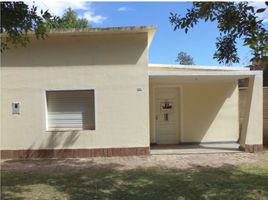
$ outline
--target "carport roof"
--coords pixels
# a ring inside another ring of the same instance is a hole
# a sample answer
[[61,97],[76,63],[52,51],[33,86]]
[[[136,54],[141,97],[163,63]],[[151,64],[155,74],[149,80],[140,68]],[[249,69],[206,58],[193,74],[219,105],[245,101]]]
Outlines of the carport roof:
[[163,80],[161,81],[168,80],[177,80],[178,77],[182,81],[188,81],[207,80],[219,80],[217,81],[224,80],[237,80],[247,78],[258,75],[262,76],[263,72],[261,71],[148,71],[149,77],[150,79],[155,80]]
[[263,72],[259,70],[257,71],[149,71],[149,76],[239,76],[237,77],[243,76],[247,76],[245,77],[257,75],[262,75],[263,73]]
[[172,65],[149,65],[149,67],[148,71],[149,77],[228,77],[238,79],[248,78],[248,77],[257,75],[261,75],[264,73],[260,70],[256,70],[252,71],[247,68],[241,67],[218,67],[194,66]]
[[163,70],[174,71],[211,71],[248,71],[251,69],[247,67],[237,66],[239,67],[221,66],[209,66],[191,65],[181,65],[175,64],[177,65],[169,64],[149,64],[148,66],[150,71],[159,71]]

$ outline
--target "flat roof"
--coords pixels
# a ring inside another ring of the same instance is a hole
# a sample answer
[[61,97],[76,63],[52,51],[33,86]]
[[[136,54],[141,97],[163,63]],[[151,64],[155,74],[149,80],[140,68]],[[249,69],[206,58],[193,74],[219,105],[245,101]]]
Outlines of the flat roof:
[[[153,25],[151,26],[133,26],[117,27],[113,27],[95,28],[75,29],[52,29],[47,31],[46,33],[47,35],[56,36],[75,36],[88,35],[107,34],[122,34],[127,33],[131,34],[140,33],[147,33],[148,35],[148,44],[149,46],[153,38],[157,28],[157,27]],[[35,36],[35,32],[27,32],[28,36]],[[7,33],[1,33],[0,36],[3,37],[7,37]]]
[[166,69],[169,71],[182,71],[186,70],[193,71],[250,71],[250,69],[246,67],[238,67],[220,66],[207,66],[189,65],[182,65],[164,64],[148,64],[149,70],[156,71],[163,71]]

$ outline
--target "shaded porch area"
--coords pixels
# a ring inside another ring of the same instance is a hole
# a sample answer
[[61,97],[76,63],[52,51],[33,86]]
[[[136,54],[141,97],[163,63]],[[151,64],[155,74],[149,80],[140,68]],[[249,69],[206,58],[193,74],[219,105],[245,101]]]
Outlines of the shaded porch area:
[[236,153],[241,152],[239,148],[239,143],[202,143],[200,144],[187,144],[167,145],[151,145],[150,150],[150,154],[153,155],[170,155],[189,154],[201,154],[222,153]]
[[[230,70],[226,68],[218,70],[185,70],[174,67],[158,67],[151,67],[149,72],[150,90],[150,143],[158,146],[151,146],[151,154],[172,154],[197,153],[239,152],[239,148],[249,152],[257,152],[262,150],[263,121],[262,118],[263,99],[262,86],[262,72],[237,69]],[[239,125],[239,111],[238,80],[246,78],[249,78],[249,86],[246,94],[247,98],[245,105],[244,117],[242,123]]]

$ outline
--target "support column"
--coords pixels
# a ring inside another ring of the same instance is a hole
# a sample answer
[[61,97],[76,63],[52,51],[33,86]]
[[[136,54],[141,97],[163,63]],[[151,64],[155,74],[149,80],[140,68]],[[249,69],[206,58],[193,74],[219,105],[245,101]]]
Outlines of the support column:
[[250,76],[249,79],[248,91],[247,100],[244,118],[243,120],[241,133],[240,144],[240,148],[246,151],[247,152],[257,152],[262,150],[263,146],[263,78],[262,74],[257,74],[259,75]]

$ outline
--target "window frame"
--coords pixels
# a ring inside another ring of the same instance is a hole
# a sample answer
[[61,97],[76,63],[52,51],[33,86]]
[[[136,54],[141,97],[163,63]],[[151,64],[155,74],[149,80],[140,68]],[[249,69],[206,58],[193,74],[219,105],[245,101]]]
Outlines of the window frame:
[[[78,88],[80,89],[74,88],[69,88],[51,89],[46,89],[44,92],[44,101],[45,119],[45,132],[56,132],[54,131],[61,132],[79,131],[96,131],[97,129],[97,102],[96,93],[96,89],[95,87],[91,87],[89,88]],[[71,128],[59,128],[57,129],[53,128],[49,128],[48,119],[48,110],[47,93],[49,92],[53,92],[70,91],[90,91],[88,90],[93,90],[94,98],[94,112],[95,124],[95,128],[93,129],[89,129]]]

